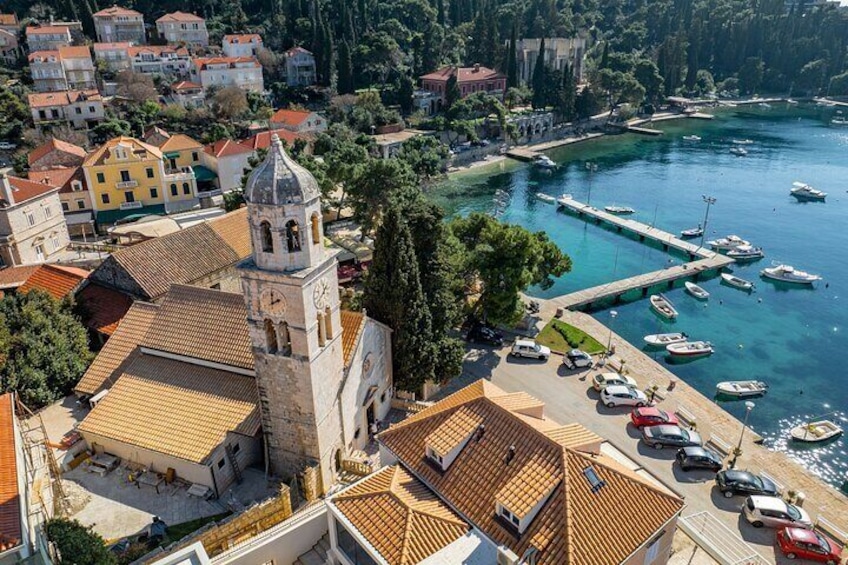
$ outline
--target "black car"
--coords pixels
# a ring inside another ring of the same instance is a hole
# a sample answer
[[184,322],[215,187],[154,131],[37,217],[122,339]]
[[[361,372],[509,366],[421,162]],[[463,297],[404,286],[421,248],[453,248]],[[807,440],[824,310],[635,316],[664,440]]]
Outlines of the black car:
[[472,342],[483,343],[499,347],[503,346],[504,342],[504,338],[502,334],[494,329],[486,325],[477,323],[473,326],[467,335],[467,340]]
[[770,480],[764,477],[745,471],[729,469],[718,473],[715,478],[718,489],[723,493],[725,497],[730,498],[737,494],[744,495],[780,496],[777,486]]
[[712,451],[698,446],[683,447],[676,453],[676,459],[680,467],[684,471],[688,471],[692,469],[704,469],[714,471],[722,470],[723,464],[720,457]]

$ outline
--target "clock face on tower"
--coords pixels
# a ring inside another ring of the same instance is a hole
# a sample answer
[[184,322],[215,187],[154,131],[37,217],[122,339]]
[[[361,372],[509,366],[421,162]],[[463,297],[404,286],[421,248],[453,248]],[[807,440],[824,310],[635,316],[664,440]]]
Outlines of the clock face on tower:
[[286,306],[285,298],[279,291],[272,289],[267,289],[261,293],[259,306],[262,311],[272,314],[281,314],[285,312]]
[[326,279],[322,278],[316,282],[313,292],[313,298],[314,304],[317,309],[322,310],[329,305],[329,298],[330,286]]

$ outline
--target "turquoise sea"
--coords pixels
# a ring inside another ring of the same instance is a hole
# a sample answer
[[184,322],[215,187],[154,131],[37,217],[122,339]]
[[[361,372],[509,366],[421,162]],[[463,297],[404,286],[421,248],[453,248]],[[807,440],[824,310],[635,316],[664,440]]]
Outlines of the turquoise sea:
[[[698,302],[683,291],[682,281],[666,292],[681,314],[675,323],[664,322],[650,312],[647,300],[636,300],[592,313],[630,342],[641,346],[644,334],[684,330],[694,339],[710,340],[717,350],[713,356],[683,364],[669,364],[663,354],[654,354],[658,361],[707,396],[713,398],[717,381],[755,379],[769,382],[769,393],[756,401],[748,421],[772,449],[785,450],[830,483],[842,487],[848,480],[848,438],[813,449],[801,449],[786,440],[793,425],[836,410],[835,418],[848,417],[848,128],[829,125],[834,109],[775,107],[738,110],[718,112],[712,121],[687,120],[657,124],[664,136],[615,135],[548,152],[560,166],[552,174],[510,161],[457,175],[433,192],[433,198],[451,214],[500,210],[500,219],[545,232],[574,260],[574,270],[559,279],[551,289],[530,291],[536,296],[551,297],[682,262],[686,259],[568,215],[534,196],[538,191],[554,196],[567,192],[598,207],[615,204],[634,207],[636,219],[675,233],[703,222],[706,207],[701,195],[713,196],[717,202],[711,207],[706,240],[734,233],[765,249],[766,259],[744,266],[734,266],[734,273],[758,284],[751,295],[720,284],[717,278],[700,284],[713,295],[707,303]],[[760,280],[759,271],[776,260],[825,277],[814,289],[789,287]],[[828,193],[827,203],[798,203],[788,194],[793,181],[804,181]],[[732,139],[751,139],[746,157],[731,155]],[[742,420],[744,403],[731,401],[721,404]],[[699,134],[701,142],[685,142],[683,135]]]

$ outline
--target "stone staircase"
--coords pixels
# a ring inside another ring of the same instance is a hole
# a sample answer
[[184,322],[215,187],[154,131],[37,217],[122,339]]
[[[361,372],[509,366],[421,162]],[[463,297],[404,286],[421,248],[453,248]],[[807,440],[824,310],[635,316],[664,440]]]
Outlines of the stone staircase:
[[292,565],[326,565],[331,563],[328,556],[328,553],[330,549],[329,533],[327,533],[314,545],[312,549],[298,558]]

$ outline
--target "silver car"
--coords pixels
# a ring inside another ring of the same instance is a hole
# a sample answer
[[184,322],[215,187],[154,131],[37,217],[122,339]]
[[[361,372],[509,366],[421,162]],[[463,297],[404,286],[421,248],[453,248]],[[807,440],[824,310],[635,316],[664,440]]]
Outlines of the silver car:
[[608,407],[625,406],[635,406],[640,407],[648,404],[648,400],[646,396],[642,391],[630,388],[626,386],[617,385],[607,387],[602,390],[600,396],[601,402]]

